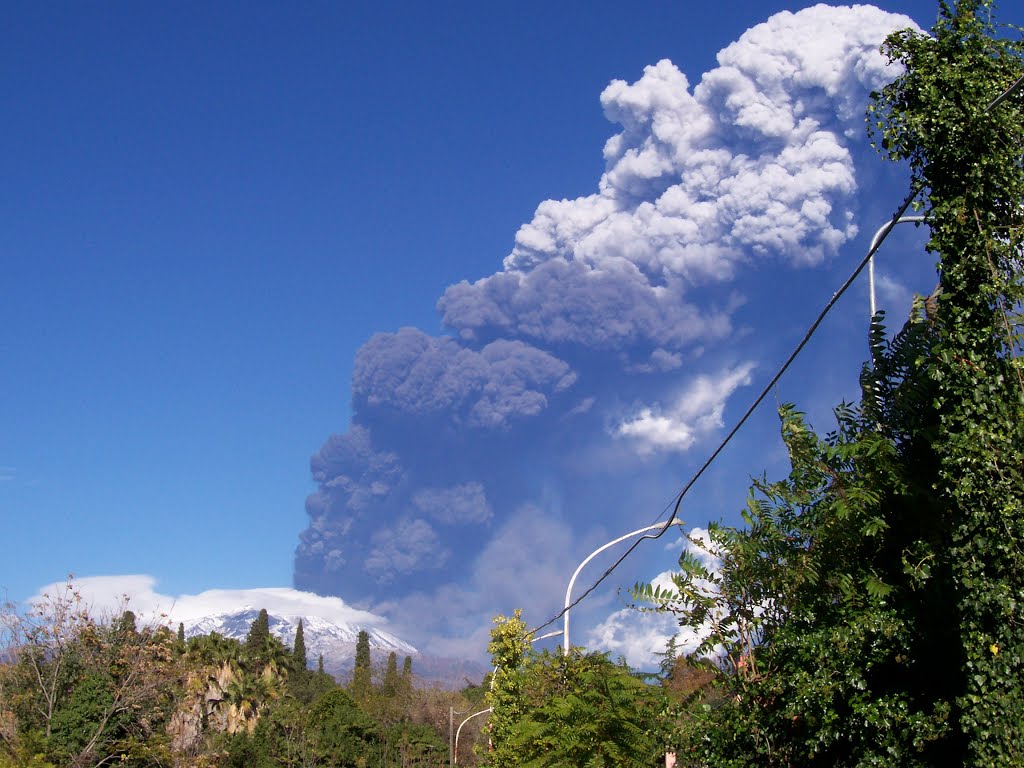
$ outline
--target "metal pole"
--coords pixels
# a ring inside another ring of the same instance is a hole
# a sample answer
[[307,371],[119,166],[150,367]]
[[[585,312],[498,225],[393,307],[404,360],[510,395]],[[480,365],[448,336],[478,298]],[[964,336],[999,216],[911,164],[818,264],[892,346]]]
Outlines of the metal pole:
[[[571,594],[575,581],[582,569],[596,556],[610,547],[634,536],[653,530],[660,530],[665,528],[671,523],[663,522],[633,531],[605,544],[586,557],[579,565],[571,577],[566,591],[564,605],[564,624],[562,633],[564,642],[563,654],[567,656],[571,649],[569,637],[569,625]],[[672,521],[671,524],[682,525],[682,521]]]
[[455,711],[453,706],[449,706],[449,768],[454,766],[453,750],[454,738],[454,715],[461,715],[466,714],[466,711]]
[[[902,216],[894,222],[888,222],[879,228],[874,235],[869,248],[869,252],[875,250],[878,246],[881,240],[896,224],[903,223],[917,223],[925,221],[925,216]],[[874,255],[872,255],[868,263],[868,268],[870,304],[870,314],[872,319],[876,313],[875,282],[874,267]]]

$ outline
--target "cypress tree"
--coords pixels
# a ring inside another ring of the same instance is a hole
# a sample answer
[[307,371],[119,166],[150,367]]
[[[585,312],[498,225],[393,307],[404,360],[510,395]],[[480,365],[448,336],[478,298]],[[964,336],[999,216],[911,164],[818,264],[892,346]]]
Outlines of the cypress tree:
[[185,638],[185,632],[183,623],[179,621],[179,625],[177,633],[177,641],[180,646],[184,646],[186,641]]
[[352,683],[352,693],[359,699],[364,699],[369,696],[371,685],[371,659],[368,633],[364,630],[360,630],[357,640]]
[[258,667],[263,660],[265,649],[270,636],[269,627],[269,617],[266,609],[261,609],[258,615],[252,622],[245,643],[244,654],[249,666],[254,669]]
[[399,692],[400,684],[397,667],[397,657],[395,652],[391,652],[388,657],[386,670],[383,683],[383,692],[386,697],[394,697]]
[[406,655],[404,659],[402,672],[400,680],[400,690],[403,696],[409,693],[412,689],[412,661],[411,656]]
[[246,638],[246,648],[261,649],[269,635],[269,617],[266,609],[261,609],[257,617],[253,620]]
[[317,673],[321,675],[325,674],[324,667],[324,659],[321,653],[318,658],[318,662]]
[[304,636],[303,621],[300,619],[296,630],[293,651],[293,656],[296,669],[301,672],[307,670],[307,657]]

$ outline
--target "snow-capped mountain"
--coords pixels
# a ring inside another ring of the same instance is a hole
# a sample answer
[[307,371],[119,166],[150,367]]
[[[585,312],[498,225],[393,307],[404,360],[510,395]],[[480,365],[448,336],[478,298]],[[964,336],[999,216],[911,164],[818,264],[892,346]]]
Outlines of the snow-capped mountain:
[[[407,655],[415,658],[420,654],[415,647],[395,636],[374,627],[332,622],[315,616],[288,616],[268,614],[270,632],[291,648],[293,644],[298,624],[302,619],[307,658],[311,665],[315,665],[319,656],[323,655],[326,669],[334,673],[350,670],[352,666],[359,632],[363,630],[367,631],[372,657],[385,657],[393,651],[401,659]],[[186,638],[216,632],[224,636],[244,641],[253,622],[260,610],[247,607],[234,612],[205,617],[185,624]]]

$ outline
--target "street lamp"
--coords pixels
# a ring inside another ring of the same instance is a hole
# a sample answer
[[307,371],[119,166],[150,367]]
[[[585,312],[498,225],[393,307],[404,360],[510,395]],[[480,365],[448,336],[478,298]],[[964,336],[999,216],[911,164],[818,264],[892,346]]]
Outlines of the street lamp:
[[[896,224],[905,223],[919,223],[925,221],[925,216],[904,216],[899,218],[894,222],[889,222],[879,228],[873,236],[869,250],[870,253],[875,250],[879,245],[883,237],[887,235]],[[874,253],[869,260],[868,266],[870,304],[870,314],[873,319],[876,312],[875,283],[874,266]]]
[[682,521],[668,521],[649,526],[630,532],[603,545],[594,551],[581,562],[571,577],[566,591],[564,605],[564,626],[562,631],[564,644],[563,654],[568,655],[570,651],[569,630],[569,624],[571,597],[572,590],[576,579],[584,567],[596,556],[610,547],[634,536],[653,530],[664,530],[670,525],[683,525]]
[[451,763],[453,766],[457,764],[458,752],[458,742],[462,727],[470,720],[480,715],[491,712],[492,708],[488,707],[488,708],[472,714],[460,723],[455,735],[454,750]]
[[457,714],[461,715],[466,713],[466,711],[455,711],[453,706],[449,706],[449,766],[450,768],[454,765],[453,758],[454,753],[453,749],[454,727],[454,715]]

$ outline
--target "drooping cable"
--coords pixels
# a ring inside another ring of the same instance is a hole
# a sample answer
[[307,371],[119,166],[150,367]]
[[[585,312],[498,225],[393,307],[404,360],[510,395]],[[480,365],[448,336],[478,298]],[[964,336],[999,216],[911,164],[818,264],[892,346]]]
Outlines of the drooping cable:
[[[573,601],[544,623],[531,630],[531,636],[557,621],[595,590],[644,540],[660,538],[676,520],[684,498],[691,488],[717,458],[736,434],[771,391],[805,347],[833,307],[866,267],[894,227],[923,189],[923,184],[919,181],[913,185],[911,190],[878,238],[851,274],[825,305],[793,351],[738,421],[704,463],[676,495],[671,513],[663,528],[654,534],[646,534],[638,537],[616,561],[594,582]],[[986,106],[985,113],[989,112],[1024,84],[1023,75]]]
[[676,520],[684,498],[692,487],[713,463],[767,396],[806,346],[825,318],[837,302],[852,285],[882,244],[893,228],[919,194],[920,188],[916,185],[905,199],[882,234],[846,280],[832,296],[810,326],[803,337],[757,397],[707,459],[674,498],[671,514],[663,527],[657,533],[640,536],[627,549],[602,575],[574,600],[546,622],[533,629],[530,634],[540,631],[564,616],[566,612],[577,605],[604,581],[644,540],[660,538]]

